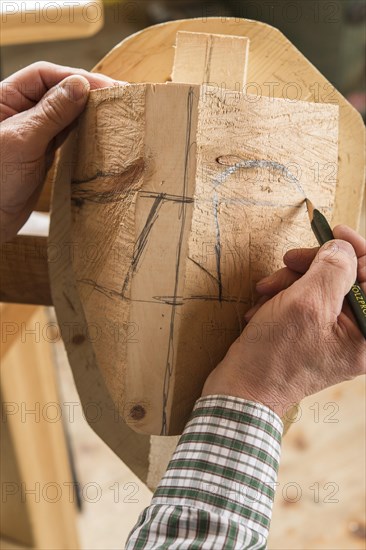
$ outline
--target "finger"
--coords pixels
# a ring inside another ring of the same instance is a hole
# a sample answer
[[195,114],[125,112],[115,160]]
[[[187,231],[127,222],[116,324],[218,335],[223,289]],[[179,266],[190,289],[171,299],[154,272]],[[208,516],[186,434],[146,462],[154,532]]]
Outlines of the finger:
[[23,128],[23,135],[26,142],[27,155],[31,157],[36,158],[44,154],[51,140],[74,121],[83,110],[88,97],[90,86],[89,82],[83,77],[79,75],[75,75],[67,78],[48,92],[35,107],[20,115]]
[[[366,283],[366,240],[354,230],[345,225],[339,225],[334,228],[333,233],[335,238],[343,240],[351,243],[358,258],[358,270],[357,277],[360,283]],[[287,252],[284,257],[284,264],[291,269],[300,273],[305,273],[309,268],[319,248],[314,248],[312,249],[294,249]]]
[[97,73],[91,73],[83,69],[62,66],[46,62],[37,62],[15,73],[9,77],[0,84],[0,90],[1,120],[20,112],[31,108],[53,87],[69,76],[76,75],[84,76],[90,84],[90,89],[94,89],[113,86],[117,84],[126,84]]
[[245,313],[244,318],[247,323],[248,323],[264,303],[265,303],[271,298],[268,296],[261,296],[263,297],[259,298],[258,302]]
[[319,247],[315,248],[300,248],[294,249],[287,251],[284,256],[283,260],[285,264],[289,269],[297,272],[302,274],[306,272],[309,268],[319,250]]
[[275,273],[259,281],[256,285],[256,289],[259,294],[262,295],[274,296],[279,292],[289,287],[302,276],[298,273],[286,267],[281,269]]
[[350,227],[345,225],[338,225],[333,228],[333,233],[336,239],[344,240],[350,243],[353,247],[358,258],[362,257],[362,256],[366,255],[366,240],[358,233]]
[[356,278],[357,263],[355,251],[351,244],[342,240],[333,240],[322,246],[306,273],[287,290],[287,296],[293,297],[294,302],[303,303],[304,301],[310,305],[309,310],[314,316],[317,315],[323,317],[325,322],[335,322],[340,314],[343,306],[344,298],[351,288]]
[[354,230],[348,226],[344,225],[337,225],[333,231],[335,238],[344,240],[352,244],[358,259],[358,269],[357,278],[360,283],[366,283],[366,240],[359,234]]

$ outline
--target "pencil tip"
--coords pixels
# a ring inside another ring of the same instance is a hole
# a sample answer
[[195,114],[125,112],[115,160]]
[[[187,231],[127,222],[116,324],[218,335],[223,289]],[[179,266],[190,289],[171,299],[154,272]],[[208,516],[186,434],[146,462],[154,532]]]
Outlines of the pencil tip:
[[313,216],[314,206],[312,202],[307,198],[305,200],[309,216],[312,221]]

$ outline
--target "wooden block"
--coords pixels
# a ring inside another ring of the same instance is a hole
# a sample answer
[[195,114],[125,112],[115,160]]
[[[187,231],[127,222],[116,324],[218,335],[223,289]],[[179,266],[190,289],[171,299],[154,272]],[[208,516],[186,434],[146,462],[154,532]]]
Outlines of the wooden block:
[[176,39],[176,48],[172,76],[172,81],[177,83],[200,84],[204,83],[222,88],[241,91],[243,86],[246,82],[246,77],[248,66],[249,38],[239,36],[229,36],[205,33],[198,33],[178,31]]
[[[74,370],[87,362],[88,378],[100,368],[108,392],[125,422],[134,430],[149,434],[175,434],[181,431],[207,375],[223,357],[230,344],[243,330],[243,315],[255,300],[254,287],[256,281],[281,266],[284,252],[290,247],[315,245],[304,202],[304,192],[330,217],[333,208],[336,180],[318,182],[314,177],[314,162],[337,166],[338,140],[338,107],[253,96],[213,87],[170,83],[153,85],[135,85],[93,92],[78,128],[78,140],[70,147],[74,152],[71,241],[75,254],[70,265],[65,263],[66,280],[58,271],[58,261],[50,264],[53,298],[61,328],[77,318],[81,309],[86,318],[78,321],[78,335],[65,343]],[[65,214],[55,202],[51,223],[50,242],[61,250],[60,231],[52,222],[57,210],[65,227]],[[65,178],[62,182],[63,203],[67,204]],[[62,166],[70,165],[71,156],[62,156]]]
[[[181,297],[183,293],[185,265],[192,213],[196,163],[196,138],[198,90],[189,85],[159,85],[146,88],[145,120],[146,124],[143,132],[145,173],[135,206],[135,226],[132,264],[123,287],[130,299],[129,324],[139,330],[134,340],[128,338],[124,390],[124,394],[131,403],[131,410],[142,405],[146,412],[144,418],[133,424],[146,433],[167,433],[168,411],[162,404],[168,397],[170,382],[169,370],[174,369],[175,342],[179,333]],[[140,365],[131,370],[128,365]],[[155,326],[154,335],[149,327]],[[125,418],[128,423],[131,419],[126,414]],[[150,423],[154,416],[154,429]],[[146,378],[145,372],[152,373]]]

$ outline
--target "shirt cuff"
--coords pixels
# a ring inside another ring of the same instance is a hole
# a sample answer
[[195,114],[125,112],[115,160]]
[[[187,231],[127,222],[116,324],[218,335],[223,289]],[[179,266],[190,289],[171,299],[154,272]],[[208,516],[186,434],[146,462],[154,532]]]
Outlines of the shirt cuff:
[[267,538],[268,534],[280,456],[280,449],[283,426],[281,419],[270,409],[264,405],[235,397],[213,395],[198,399],[166,472],[153,497],[152,505],[186,506],[195,508],[202,507],[206,510],[240,523]]

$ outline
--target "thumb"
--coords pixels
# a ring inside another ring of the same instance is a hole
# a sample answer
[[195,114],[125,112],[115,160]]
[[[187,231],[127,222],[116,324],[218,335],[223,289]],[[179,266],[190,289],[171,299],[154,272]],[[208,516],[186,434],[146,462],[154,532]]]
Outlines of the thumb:
[[84,109],[90,89],[90,85],[87,79],[79,75],[73,75],[66,78],[47,92],[34,108],[27,111],[28,124],[37,142],[43,153],[52,139],[74,121]]
[[314,306],[313,312],[315,316],[318,309],[324,320],[334,322],[341,312],[345,296],[349,292],[357,277],[357,257],[354,249],[350,243],[342,240],[334,240],[328,242],[320,248],[308,271],[296,282],[290,287],[290,291],[296,293],[297,299],[301,295]]

